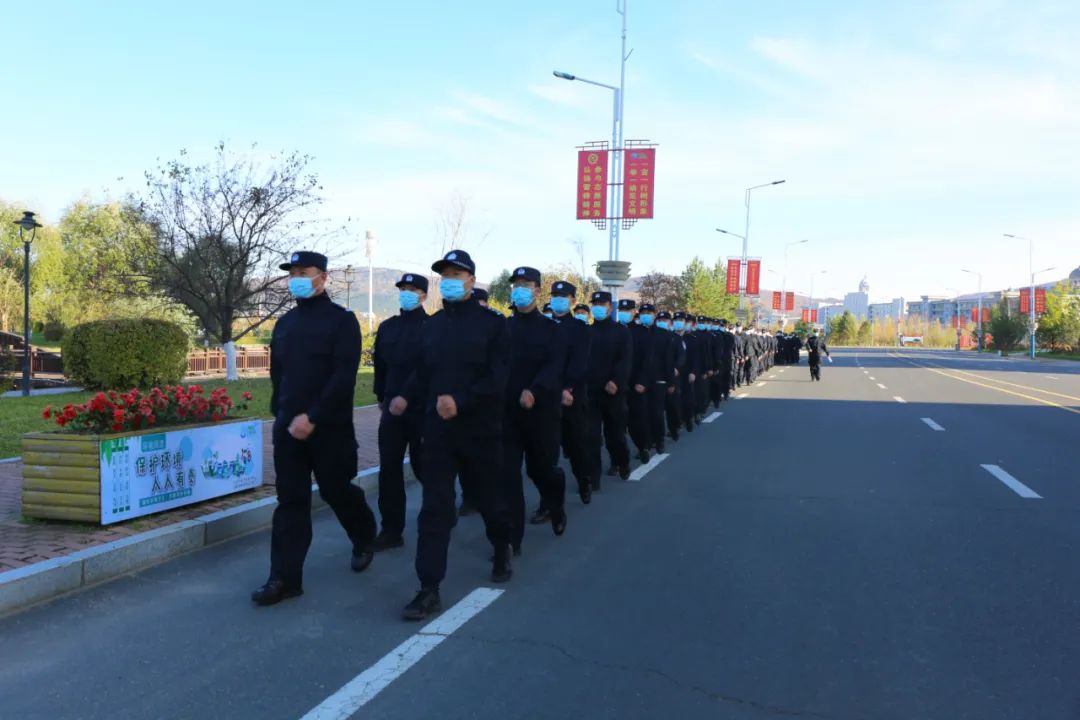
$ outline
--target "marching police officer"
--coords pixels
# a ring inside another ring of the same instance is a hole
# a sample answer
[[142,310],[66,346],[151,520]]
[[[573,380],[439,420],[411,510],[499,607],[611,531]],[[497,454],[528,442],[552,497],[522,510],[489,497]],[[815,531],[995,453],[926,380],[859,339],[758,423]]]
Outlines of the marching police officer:
[[563,332],[566,349],[566,361],[563,375],[561,445],[577,482],[579,496],[584,504],[591,503],[591,481],[589,475],[589,461],[586,381],[587,377],[589,352],[592,334],[585,322],[579,322],[583,313],[589,313],[588,306],[579,304],[574,307],[571,315],[571,306],[576,298],[577,287],[566,281],[556,281],[551,288],[551,304],[555,318]]
[[332,302],[326,292],[327,258],[316,252],[300,251],[279,267],[289,273],[288,288],[298,304],[278,321],[271,339],[271,365],[274,460],[278,504],[272,522],[270,575],[266,583],[251,594],[257,605],[271,605],[302,594],[303,564],[312,539],[311,480],[314,474],[321,495],[330,506],[352,542],[351,568],[360,573],[372,563],[376,524],[361,488],[350,483],[357,473],[357,446],[353,422],[353,398],[361,350],[361,333],[355,314]]
[[685,351],[685,358],[680,372],[679,385],[679,401],[682,426],[689,432],[693,432],[696,424],[694,406],[695,400],[696,384],[702,374],[701,344],[699,338],[693,333],[694,317],[680,311],[673,314],[673,329],[681,338]]
[[573,312],[576,319],[586,324],[587,324],[591,315],[591,310],[589,305],[583,303],[579,303],[574,306]]
[[[441,610],[439,586],[445,576],[450,535],[456,521],[454,480],[459,471],[466,490],[478,504],[485,523],[487,536],[495,550],[491,580],[504,583],[512,577],[509,521],[497,510],[497,472],[502,459],[503,400],[508,371],[506,321],[480,304],[472,297],[475,281],[475,265],[467,251],[455,249],[433,264],[431,269],[442,276],[439,285],[444,308],[424,322],[421,357],[408,396],[424,396],[423,451],[424,470],[416,563],[421,589],[404,610],[405,620],[421,620]],[[391,413],[402,414],[408,409],[405,396],[391,399]]]
[[[476,484],[465,481],[462,485],[462,498],[459,509],[459,516],[464,517],[474,515],[478,512],[477,506],[466,489],[466,485],[472,486]],[[502,320],[505,316],[489,306],[489,293],[483,288],[473,287],[472,297],[480,305],[485,308],[489,308],[491,312],[495,314]]]
[[629,435],[637,450],[637,458],[643,464],[649,462],[649,451],[654,443],[651,437],[651,429],[649,407],[649,394],[656,381],[656,368],[650,335],[650,331],[654,315],[647,314],[649,322],[646,326],[639,313],[636,322],[623,322],[628,315],[633,315],[637,308],[636,301],[629,299],[621,299],[618,305],[620,323],[628,324],[631,337],[633,354],[628,402],[629,420],[628,425]]
[[511,528],[511,541],[515,555],[520,553],[525,521],[525,502],[521,474],[522,460],[541,497],[541,505],[531,518],[533,525],[551,521],[555,535],[562,535],[566,527],[565,498],[565,476],[558,463],[563,391],[563,372],[566,359],[565,335],[559,324],[539,313],[537,302],[541,285],[541,271],[531,267],[517,267],[511,275],[511,303],[515,312],[507,322],[510,350],[509,380],[506,386],[502,475]]
[[[420,359],[423,324],[428,317],[423,305],[427,296],[428,280],[424,275],[405,273],[398,282],[400,314],[380,323],[374,346],[374,391],[381,410],[378,438],[380,460],[378,504],[382,521],[382,529],[375,541],[375,550],[380,551],[403,546],[406,500],[403,466],[405,453],[407,448],[412,469],[418,479],[422,477],[421,430],[423,416],[421,398],[405,396],[407,383]],[[389,401],[398,396],[405,397],[409,407],[404,414],[395,415],[390,412]]]
[[606,291],[597,291],[591,295],[591,312],[593,319],[586,388],[588,399],[588,438],[590,457],[590,480],[593,492],[599,491],[602,471],[601,446],[606,445],[614,471],[625,480],[630,476],[630,457],[625,435],[627,427],[627,396],[632,360],[632,342],[626,323],[619,322],[613,317],[612,294]]
[[657,313],[656,328],[655,332],[666,338],[667,342],[667,348],[664,354],[665,361],[671,365],[672,371],[666,382],[664,402],[667,434],[672,440],[677,442],[679,438],[679,430],[681,426],[681,406],[680,377],[683,371],[686,358],[686,348],[680,335],[674,332],[672,328],[673,317],[671,313],[665,310]]

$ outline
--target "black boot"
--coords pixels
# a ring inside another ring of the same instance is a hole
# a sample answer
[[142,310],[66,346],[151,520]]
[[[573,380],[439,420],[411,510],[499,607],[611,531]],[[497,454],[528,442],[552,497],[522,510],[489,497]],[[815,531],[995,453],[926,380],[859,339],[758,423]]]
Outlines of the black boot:
[[270,579],[264,585],[252,592],[251,598],[254,603],[259,606],[268,606],[276,604],[283,600],[299,596],[303,594],[303,589],[299,584],[295,585],[290,585],[278,579]]
[[567,515],[564,509],[560,509],[550,513],[550,517],[553,531],[556,536],[562,536],[566,530],[567,524]]
[[629,465],[625,465],[619,468],[619,477],[624,481],[629,479],[630,473],[630,469]]
[[467,500],[463,499],[458,512],[459,517],[465,517],[477,514],[478,509]]
[[649,453],[647,449],[640,449],[637,455],[637,459],[643,464],[647,464],[650,458]]
[[586,482],[579,484],[579,496],[583,504],[587,505],[591,503],[592,495],[592,486],[587,480]]
[[350,563],[351,569],[355,572],[364,572],[370,565],[375,555],[374,542],[358,547],[354,546]]
[[375,552],[381,552],[392,549],[398,548],[404,546],[404,541],[402,535],[390,533],[383,531],[376,538],[374,542],[373,548]]
[[410,621],[418,621],[426,619],[442,611],[441,601],[438,586],[422,588],[415,597],[403,610],[403,619]]
[[545,506],[541,505],[534,512],[530,518],[530,524],[538,525],[547,523],[552,520],[552,515]]
[[493,582],[500,583],[509,581],[513,575],[511,559],[511,546],[504,544],[499,544],[495,549],[491,579]]
[[612,476],[613,477],[618,475],[619,471],[617,467],[613,465],[609,469],[607,473],[608,476]]

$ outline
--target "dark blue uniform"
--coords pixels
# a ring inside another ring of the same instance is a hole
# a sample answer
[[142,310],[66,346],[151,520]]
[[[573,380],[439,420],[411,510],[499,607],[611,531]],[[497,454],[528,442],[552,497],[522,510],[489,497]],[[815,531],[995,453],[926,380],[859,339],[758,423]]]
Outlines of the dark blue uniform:
[[[274,459],[278,505],[274,512],[271,541],[271,578],[298,587],[302,581],[303,564],[312,538],[311,511],[311,481],[313,473],[321,496],[330,505],[357,550],[369,547],[375,535],[375,521],[362,489],[350,483],[357,473],[357,447],[353,423],[353,398],[361,350],[361,332],[355,316],[322,293],[299,303],[276,323],[271,342],[271,364]],[[305,412],[316,429],[306,440],[296,440],[287,432],[292,419]]]
[[705,382],[703,377],[702,344],[695,332],[684,332],[681,337],[685,350],[685,358],[680,375],[680,394],[682,421],[683,425],[688,431],[692,432],[695,426],[695,395],[697,382]]
[[[457,520],[454,479],[460,473],[464,491],[476,502],[485,522],[487,537],[494,547],[507,547],[510,541],[507,519],[496,512],[498,469],[502,460],[502,438],[508,350],[505,320],[470,298],[460,302],[444,302],[444,309],[428,318],[422,331],[422,355],[415,377],[417,392],[425,398],[423,426],[423,502],[418,521],[419,533],[415,568],[423,588],[437,587],[445,576],[450,533]],[[445,421],[436,411],[438,396],[451,395],[457,406],[457,416]]]
[[[403,463],[407,448],[413,472],[418,479],[422,479],[421,435],[424,397],[414,395],[409,397],[407,389],[421,359],[423,326],[428,316],[422,306],[407,312],[402,310],[399,315],[388,319],[380,324],[374,345],[374,391],[382,410],[378,432],[378,443],[380,459],[378,504],[382,520],[382,534],[399,538],[404,532],[406,502]],[[397,396],[404,397],[408,404],[406,412],[400,416],[391,415],[389,407],[391,402]]]
[[561,436],[563,453],[567,458],[578,485],[579,494],[585,499],[591,490],[591,477],[588,435],[588,407],[593,400],[587,389],[588,364],[593,334],[588,325],[574,318],[571,313],[555,318],[563,332],[566,349],[566,359],[563,372],[563,388],[570,391],[573,396],[573,403],[568,407],[563,407]]
[[[612,464],[626,476],[629,472],[629,451],[625,437],[627,426],[627,396],[632,358],[632,344],[629,329],[610,318],[595,322],[590,326],[591,338],[587,377],[588,411],[588,438],[590,458],[590,480],[593,490],[599,490],[602,471],[601,447],[602,440],[608,451]],[[609,394],[605,388],[610,381],[616,386],[616,394]]]
[[[541,496],[541,506],[556,520],[562,521],[564,515],[565,479],[562,469],[557,466],[561,428],[561,399],[566,351],[564,332],[554,320],[546,317],[534,308],[531,312],[515,312],[506,322],[510,348],[509,378],[506,385],[503,443],[502,486],[511,528],[511,543],[516,553],[520,550],[524,534],[526,510],[521,471],[523,459],[529,477],[533,480]],[[535,397],[532,409],[521,407],[520,399],[526,389]]]

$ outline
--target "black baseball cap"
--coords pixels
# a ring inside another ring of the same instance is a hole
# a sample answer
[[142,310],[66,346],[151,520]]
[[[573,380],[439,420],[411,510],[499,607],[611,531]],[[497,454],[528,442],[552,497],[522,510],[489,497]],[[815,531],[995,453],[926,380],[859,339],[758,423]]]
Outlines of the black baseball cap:
[[574,312],[582,311],[586,311],[586,312],[590,311],[590,306],[583,303],[579,303],[573,307]]
[[668,319],[668,320],[672,319],[671,313],[665,310],[659,312],[655,318],[659,320],[664,319]]
[[564,281],[558,281],[552,284],[551,293],[554,296],[576,296],[577,288],[571,283]]
[[541,273],[538,269],[526,266],[515,268],[511,276],[512,280],[521,279],[539,284],[541,281]]
[[639,311],[643,313],[655,313],[656,309],[652,303],[642,303],[639,307]]
[[442,259],[432,264],[432,270],[437,273],[441,273],[447,266],[454,266],[466,270],[471,274],[475,274],[475,265],[468,252],[458,249],[449,251]]
[[293,267],[313,267],[325,272],[327,269],[328,258],[323,254],[311,251],[296,251],[290,257],[289,261],[278,266],[281,270],[288,271]]
[[697,318],[697,322],[702,323],[708,323],[710,322],[708,317],[703,315],[699,315]]
[[636,302],[631,299],[623,299],[618,301],[618,310],[634,310],[636,307]]
[[591,302],[595,304],[611,303],[613,300],[612,294],[608,291],[595,291],[591,297]]
[[489,298],[489,292],[485,289],[474,287],[472,294],[472,298],[479,301],[487,301]]
[[415,287],[425,293],[428,291],[428,280],[426,276],[412,273],[405,273],[402,277],[395,285],[399,289],[406,285],[409,285]]

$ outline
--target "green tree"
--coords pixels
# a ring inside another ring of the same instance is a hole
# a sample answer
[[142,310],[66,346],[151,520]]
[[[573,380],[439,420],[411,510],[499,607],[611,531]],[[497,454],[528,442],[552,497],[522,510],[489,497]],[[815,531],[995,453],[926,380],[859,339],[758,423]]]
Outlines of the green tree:
[[[0,202],[0,329],[21,333],[23,328],[24,285],[24,246],[19,236],[19,228],[12,223],[22,217],[23,207]],[[55,227],[38,218],[43,226],[37,229],[30,247],[31,291],[31,320],[38,321],[58,320],[58,310],[64,303],[60,269],[62,265],[64,252],[59,232]]]
[[845,311],[842,315],[832,320],[830,324],[829,333],[829,343],[839,346],[855,344],[858,338],[858,325],[856,319],[849,311]]
[[1040,345],[1045,345],[1054,350],[1080,348],[1080,297],[1072,294],[1070,283],[1066,281],[1058,284],[1047,293],[1046,304],[1046,311],[1038,321],[1037,338]]
[[738,295],[729,296],[726,292],[726,268],[720,260],[712,267],[707,266],[700,258],[694,257],[680,275],[678,286],[683,308],[695,314],[734,320],[738,302]]
[[989,323],[985,325],[985,331],[992,336],[992,348],[1007,353],[1018,346],[1029,331],[1027,318],[1018,314],[1011,315],[1006,299],[1002,298],[1001,302],[992,309]]
[[511,271],[507,269],[503,269],[491,282],[488,287],[489,298],[504,304],[508,304],[511,290]]
[[861,346],[869,346],[873,344],[873,324],[868,320],[863,320],[859,325],[857,333],[857,344]]
[[794,324],[794,333],[800,338],[805,340],[813,329],[810,324],[800,319]]

